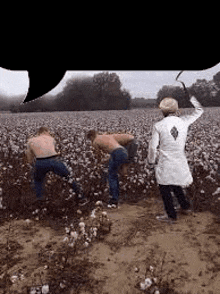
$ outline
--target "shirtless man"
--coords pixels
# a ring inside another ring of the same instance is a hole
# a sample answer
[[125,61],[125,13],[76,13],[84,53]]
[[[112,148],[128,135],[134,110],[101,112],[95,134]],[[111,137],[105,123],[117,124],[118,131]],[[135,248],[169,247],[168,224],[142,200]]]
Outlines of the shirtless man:
[[[46,127],[41,127],[38,131],[36,136],[32,137],[28,139],[27,146],[26,155],[28,163],[34,164],[34,183],[37,199],[38,202],[43,200],[43,182],[46,175],[49,171],[52,171],[59,176],[63,177],[67,180],[69,180],[69,172],[66,166],[59,158],[60,153],[57,153],[55,147],[55,140]],[[72,182],[72,190],[76,193],[77,197],[77,201],[79,205],[83,205],[88,202],[84,196],[81,192],[80,188],[75,182]],[[80,192],[83,196],[79,197]]]
[[95,130],[90,130],[87,134],[87,138],[91,140],[92,145],[94,148],[94,152],[96,156],[99,161],[101,160],[101,150],[105,153],[110,153],[109,166],[108,170],[109,172],[108,176],[109,182],[110,194],[111,198],[109,202],[109,207],[117,207],[118,203],[119,195],[119,183],[118,176],[119,168],[124,164],[128,163],[128,153],[125,147],[127,145],[134,140],[134,136],[129,134],[105,134],[99,135]]

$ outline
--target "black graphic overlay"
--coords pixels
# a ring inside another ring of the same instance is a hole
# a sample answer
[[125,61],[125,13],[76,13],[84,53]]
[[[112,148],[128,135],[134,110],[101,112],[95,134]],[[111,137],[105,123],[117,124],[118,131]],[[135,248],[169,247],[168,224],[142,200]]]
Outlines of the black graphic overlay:
[[[82,59],[78,55],[73,58],[71,53],[65,51],[64,49],[65,54],[60,53],[59,57],[51,51],[51,55],[35,54],[31,55],[29,54],[27,59],[26,52],[18,58],[14,56],[5,57],[0,63],[0,67],[10,70],[24,70],[28,71],[29,79],[29,87],[27,95],[23,103],[35,100],[35,99],[40,97],[49,92],[58,85],[63,78],[67,70],[79,70],[79,64],[77,61],[85,59],[85,55]],[[88,67],[88,70],[95,70],[102,67],[103,71],[114,70],[143,70],[152,70],[150,71],[159,70],[163,71],[168,70],[178,70],[184,66],[186,70],[204,70],[212,67],[218,63],[216,58],[215,60],[201,61],[200,54],[198,54],[199,58],[190,58],[189,63],[186,63],[185,58],[183,58],[177,61],[175,59],[175,64],[170,64],[170,58],[163,58],[155,63],[154,59],[151,64],[149,60],[144,64],[142,57],[140,63],[138,62],[134,64],[129,63],[129,68],[120,68],[120,64],[116,63],[102,64],[102,66],[98,66],[97,62],[91,66],[91,63],[86,63]],[[184,88],[183,82],[179,80],[180,74],[176,79],[181,82]],[[96,58],[92,58],[92,60],[96,60]]]
[[55,87],[57,86],[64,76],[66,71],[61,69],[57,71],[53,71],[52,69],[47,69],[43,68],[43,70],[28,70],[30,83],[28,93],[23,103],[31,101],[39,97],[40,97],[51,90]]

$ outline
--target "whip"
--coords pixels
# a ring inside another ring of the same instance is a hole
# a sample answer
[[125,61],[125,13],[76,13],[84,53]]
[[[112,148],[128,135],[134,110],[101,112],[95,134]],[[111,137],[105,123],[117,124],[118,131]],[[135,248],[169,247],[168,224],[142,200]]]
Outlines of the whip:
[[[186,98],[190,100],[190,96],[188,91],[186,87],[184,82],[179,80],[178,80],[180,76],[183,72],[185,70],[181,70],[178,74],[176,78],[176,81],[180,82],[182,84],[185,94]],[[194,212],[195,204],[194,206],[196,198],[195,187],[193,188],[188,187],[187,189],[190,195],[191,193],[192,197],[192,202],[193,210]],[[193,163],[194,161],[194,149],[193,151]]]

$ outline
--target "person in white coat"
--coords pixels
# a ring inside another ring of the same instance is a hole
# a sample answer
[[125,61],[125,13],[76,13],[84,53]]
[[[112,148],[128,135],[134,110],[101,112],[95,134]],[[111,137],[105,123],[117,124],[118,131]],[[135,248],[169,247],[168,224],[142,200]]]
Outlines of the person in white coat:
[[[155,166],[155,174],[156,178],[164,204],[164,205],[167,214],[156,219],[168,221],[177,219],[176,211],[174,207],[171,192],[173,192],[183,210],[187,210],[190,208],[190,204],[186,199],[182,187],[187,187],[194,181],[188,165],[185,153],[185,143],[186,143],[188,127],[202,115],[203,109],[201,105],[195,97],[191,97],[190,101],[195,108],[194,112],[190,115],[182,116],[178,117],[178,101],[172,98],[164,98],[161,102],[159,106],[163,113],[164,117],[165,118],[153,125],[152,138],[149,144],[148,155],[148,162],[151,166]],[[159,157],[157,165],[155,165],[157,158],[158,152],[159,150]]]

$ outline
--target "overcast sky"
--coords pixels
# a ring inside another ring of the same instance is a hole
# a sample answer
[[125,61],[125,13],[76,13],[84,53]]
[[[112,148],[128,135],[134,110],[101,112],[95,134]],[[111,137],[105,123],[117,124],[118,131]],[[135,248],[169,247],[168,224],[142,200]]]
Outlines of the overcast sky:
[[[179,71],[108,71],[111,72],[115,72],[119,76],[122,83],[122,88],[128,89],[132,97],[156,98],[158,92],[163,85],[176,85],[181,86],[181,84],[174,81]],[[9,95],[15,95],[26,94],[28,90],[29,84],[28,71],[11,71],[0,68],[0,92]],[[190,86],[198,79],[202,79],[211,80],[214,74],[220,71],[220,63],[214,67],[201,71],[184,71],[179,79],[185,82],[186,86]],[[98,71],[67,71],[63,79],[49,94],[56,94],[62,90],[67,80],[79,76],[93,76],[94,74],[109,70],[102,70]]]

